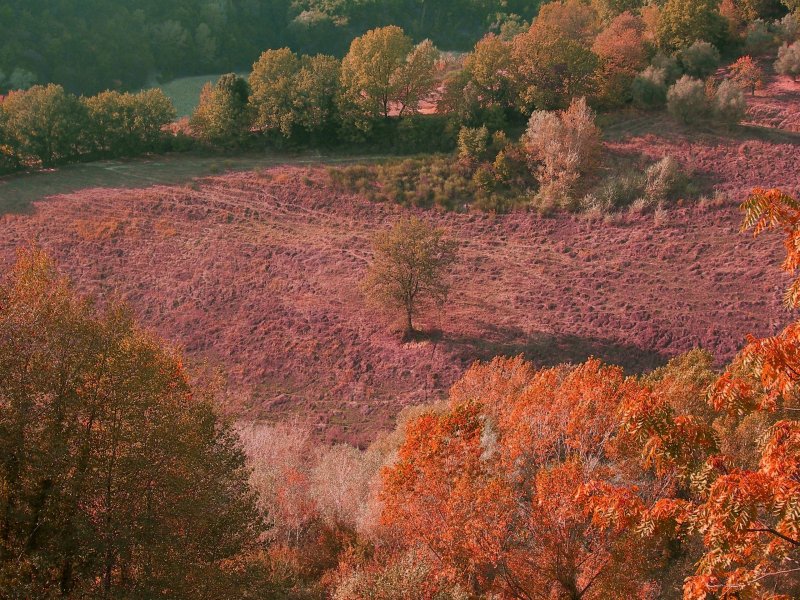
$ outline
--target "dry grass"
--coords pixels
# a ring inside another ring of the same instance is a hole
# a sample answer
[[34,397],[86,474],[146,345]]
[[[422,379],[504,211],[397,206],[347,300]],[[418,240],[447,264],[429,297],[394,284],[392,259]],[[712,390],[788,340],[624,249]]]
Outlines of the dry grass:
[[[285,166],[195,180],[191,185],[158,185],[144,189],[88,189],[39,202],[30,214],[4,216],[0,244],[0,265],[11,265],[16,248],[34,238],[49,251],[84,293],[117,293],[131,304],[143,321],[164,336],[184,346],[189,356],[225,366],[230,379],[234,408],[241,417],[275,419],[298,415],[326,438],[364,442],[386,427],[403,406],[438,399],[471,362],[498,354],[523,354],[540,364],[581,360],[592,354],[637,370],[652,368],[666,357],[701,345],[723,360],[731,358],[749,332],[764,337],[791,320],[780,304],[786,279],[777,269],[783,253],[778,236],[755,240],[738,232],[740,215],[735,205],[754,185],[779,185],[797,194],[800,168],[797,136],[789,132],[746,128],[728,138],[711,133],[694,136],[650,117],[611,131],[609,146],[616,152],[645,152],[655,160],[670,153],[696,168],[718,192],[715,200],[654,214],[625,213],[593,220],[565,215],[546,218],[520,212],[507,215],[425,212],[331,190],[325,167]],[[402,345],[389,324],[367,308],[357,288],[370,258],[372,234],[412,212],[434,221],[462,243],[455,288],[445,313],[421,320],[431,338]],[[96,167],[78,166],[75,174],[49,178],[51,188],[76,189],[82,176],[88,186],[97,182]],[[179,160],[167,176],[151,165],[133,169],[137,176],[170,177],[186,167]],[[799,87],[789,90],[784,110],[797,110]],[[40,198],[45,186],[34,179],[28,195]],[[136,223],[119,232],[114,223]]]
[[[300,415],[327,437],[365,443],[405,405],[438,399],[473,360],[500,354],[524,354],[542,364],[599,356],[639,370],[653,367],[669,355],[701,345],[728,359],[748,333],[768,334],[788,318],[780,305],[779,240],[753,240],[738,233],[739,214],[733,206],[671,210],[669,218],[626,214],[608,225],[566,216],[547,219],[523,212],[504,216],[422,212],[462,242],[456,285],[446,312],[421,320],[434,335],[428,340],[401,345],[390,324],[367,308],[357,288],[370,257],[372,233],[389,225],[408,210],[331,191],[324,168],[279,167],[269,173],[236,173],[198,181],[196,187],[157,186],[146,190],[95,190],[54,198],[38,204],[33,215],[7,216],[0,241],[2,263],[9,265],[18,245],[37,238],[84,292],[119,294],[133,306],[142,320],[164,336],[184,345],[189,355],[225,365],[237,398],[238,415],[272,419]],[[136,223],[120,234],[114,223]]]

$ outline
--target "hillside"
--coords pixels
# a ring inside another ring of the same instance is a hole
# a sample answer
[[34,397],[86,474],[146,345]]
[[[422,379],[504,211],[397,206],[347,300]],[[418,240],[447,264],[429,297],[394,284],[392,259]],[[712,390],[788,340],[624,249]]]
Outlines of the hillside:
[[775,270],[782,254],[777,238],[757,240],[739,233],[738,201],[754,186],[779,186],[792,193],[800,192],[797,124],[798,86],[779,80],[751,104],[751,124],[731,136],[712,132],[690,135],[663,118],[641,117],[608,126],[608,148],[611,153],[645,153],[656,159],[669,153],[681,159],[720,198],[654,215],[623,214],[600,222],[566,214],[548,219],[525,213],[507,215],[423,213],[461,241],[461,259],[450,304],[442,315],[432,315],[424,324],[438,332],[428,341],[401,345],[390,324],[365,305],[358,287],[370,254],[370,235],[393,222],[405,209],[335,192],[324,167],[283,166],[197,179],[186,185],[158,185],[142,189],[91,189],[52,197],[37,203],[31,215],[5,215],[0,251],[4,268],[12,262],[16,248],[34,239],[53,255],[82,291],[103,294],[117,292],[156,332],[186,348],[190,356],[224,366],[231,384],[230,404],[240,416],[270,419],[292,415],[311,419],[326,438],[365,442],[387,425],[402,406],[439,398],[473,360],[522,353],[541,365],[596,356],[639,370],[653,368],[667,357],[699,345],[711,350],[720,362],[732,357],[746,334],[769,335],[790,319],[780,302],[786,280]]
[[[145,192],[95,191],[59,198],[41,205],[33,217],[8,217],[2,241],[3,258],[10,263],[15,247],[37,238],[84,290],[101,293],[118,292],[157,332],[185,346],[191,356],[205,356],[226,366],[233,382],[244,386],[238,401],[244,415],[256,417],[311,413],[330,435],[364,441],[404,405],[425,401],[444,392],[471,361],[499,354],[524,354],[542,364],[597,356],[637,369],[653,367],[667,356],[702,344],[722,359],[730,358],[747,332],[762,335],[775,331],[787,319],[779,304],[784,281],[774,275],[778,245],[752,241],[737,232],[739,215],[733,207],[706,211],[688,209],[673,213],[667,223],[657,226],[651,216],[633,218],[617,225],[601,225],[570,218],[544,219],[522,214],[501,218],[478,215],[447,215],[436,219],[464,243],[452,304],[441,318],[427,323],[442,330],[440,341],[400,345],[390,329],[365,307],[357,287],[368,257],[370,233],[395,219],[398,209],[335,195],[321,187],[322,171],[269,170],[270,182],[260,175],[232,175],[203,181],[198,190],[156,187]],[[296,184],[307,176],[315,185]]]

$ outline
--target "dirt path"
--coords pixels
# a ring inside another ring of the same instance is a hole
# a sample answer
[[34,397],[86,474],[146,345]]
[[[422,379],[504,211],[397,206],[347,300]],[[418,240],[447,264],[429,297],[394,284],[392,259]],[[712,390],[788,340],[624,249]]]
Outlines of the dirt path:
[[334,164],[384,159],[389,157],[383,155],[351,156],[312,152],[294,155],[268,153],[251,153],[234,156],[205,155],[192,153],[164,155],[126,160],[101,161],[68,165],[52,169],[0,178],[0,214],[29,212],[34,202],[53,196],[97,188],[110,189],[138,189],[156,185],[178,185],[187,183],[195,179],[231,172],[238,172],[283,165]]

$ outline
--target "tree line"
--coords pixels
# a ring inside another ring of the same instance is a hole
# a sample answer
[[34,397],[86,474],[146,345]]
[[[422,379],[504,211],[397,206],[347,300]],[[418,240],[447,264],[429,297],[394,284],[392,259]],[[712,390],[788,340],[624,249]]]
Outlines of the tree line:
[[162,152],[170,148],[170,140],[163,129],[175,119],[175,110],[170,100],[158,88],[136,93],[104,92],[95,96],[79,98],[66,92],[61,86],[51,84],[47,86],[36,86],[27,91],[11,92],[0,104],[0,172],[40,165],[45,167],[72,161],[106,157],[128,157],[148,153]]
[[[326,55],[298,55],[287,48],[264,52],[254,66],[247,83],[240,81],[234,93],[229,76],[205,90],[193,122],[196,135],[213,142],[238,140],[248,127],[285,139],[327,139],[367,136],[376,128],[383,137],[382,122],[418,115],[423,99],[434,105],[436,114],[448,117],[448,127],[440,131],[454,143],[460,124],[500,129],[527,119],[534,110],[565,109],[575,98],[586,97],[595,108],[608,110],[633,103],[648,110],[666,105],[670,88],[682,78],[703,82],[717,71],[724,55],[750,57],[750,62],[733,70],[732,82],[716,102],[719,114],[737,111],[733,85],[755,91],[764,78],[754,61],[779,50],[778,73],[795,76],[799,22],[793,13],[768,22],[759,16],[780,13],[780,5],[759,4],[760,10],[748,12],[710,0],[688,3],[683,0],[669,0],[664,4],[563,1],[544,4],[532,24],[508,22],[496,33],[487,33],[463,59],[453,61],[427,40],[415,45],[401,28],[392,26],[372,30],[354,40],[342,61]],[[401,131],[423,126],[407,120]]]
[[[779,13],[782,4],[668,0],[662,5],[627,2],[565,0],[544,4],[532,24],[511,20],[479,40],[470,53],[458,59],[439,51],[430,39],[417,43],[402,28],[393,25],[370,30],[353,40],[343,58],[322,54],[299,54],[287,47],[262,52],[247,79],[229,73],[203,89],[199,104],[190,121],[191,133],[198,141],[212,147],[245,147],[264,140],[276,146],[370,144],[403,152],[448,151],[456,147],[463,127],[500,131],[516,129],[536,111],[566,109],[575,99],[583,97],[598,111],[633,105],[648,111],[668,106],[671,113],[687,123],[710,119],[730,126],[742,118],[746,105],[741,89],[753,93],[763,85],[762,59],[777,55],[775,70],[795,78],[800,71],[800,28],[796,12],[769,21],[759,17]],[[11,93],[0,105],[0,168],[53,163],[97,156],[127,156],[187,145],[187,137],[156,133],[174,116],[167,100],[157,92],[124,93],[112,91],[81,99],[52,84]],[[740,58],[724,82],[716,75],[724,57]]]

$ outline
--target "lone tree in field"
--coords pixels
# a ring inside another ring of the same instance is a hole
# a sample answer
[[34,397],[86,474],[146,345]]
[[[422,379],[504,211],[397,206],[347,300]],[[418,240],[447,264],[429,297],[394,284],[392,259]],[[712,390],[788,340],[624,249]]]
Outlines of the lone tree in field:
[[456,257],[456,243],[445,239],[443,230],[432,226],[414,217],[402,220],[389,230],[378,234],[374,242],[375,255],[363,286],[368,299],[388,311],[402,311],[405,321],[404,339],[408,339],[414,334],[413,318],[423,307],[432,303],[442,307],[449,293],[448,272]]

